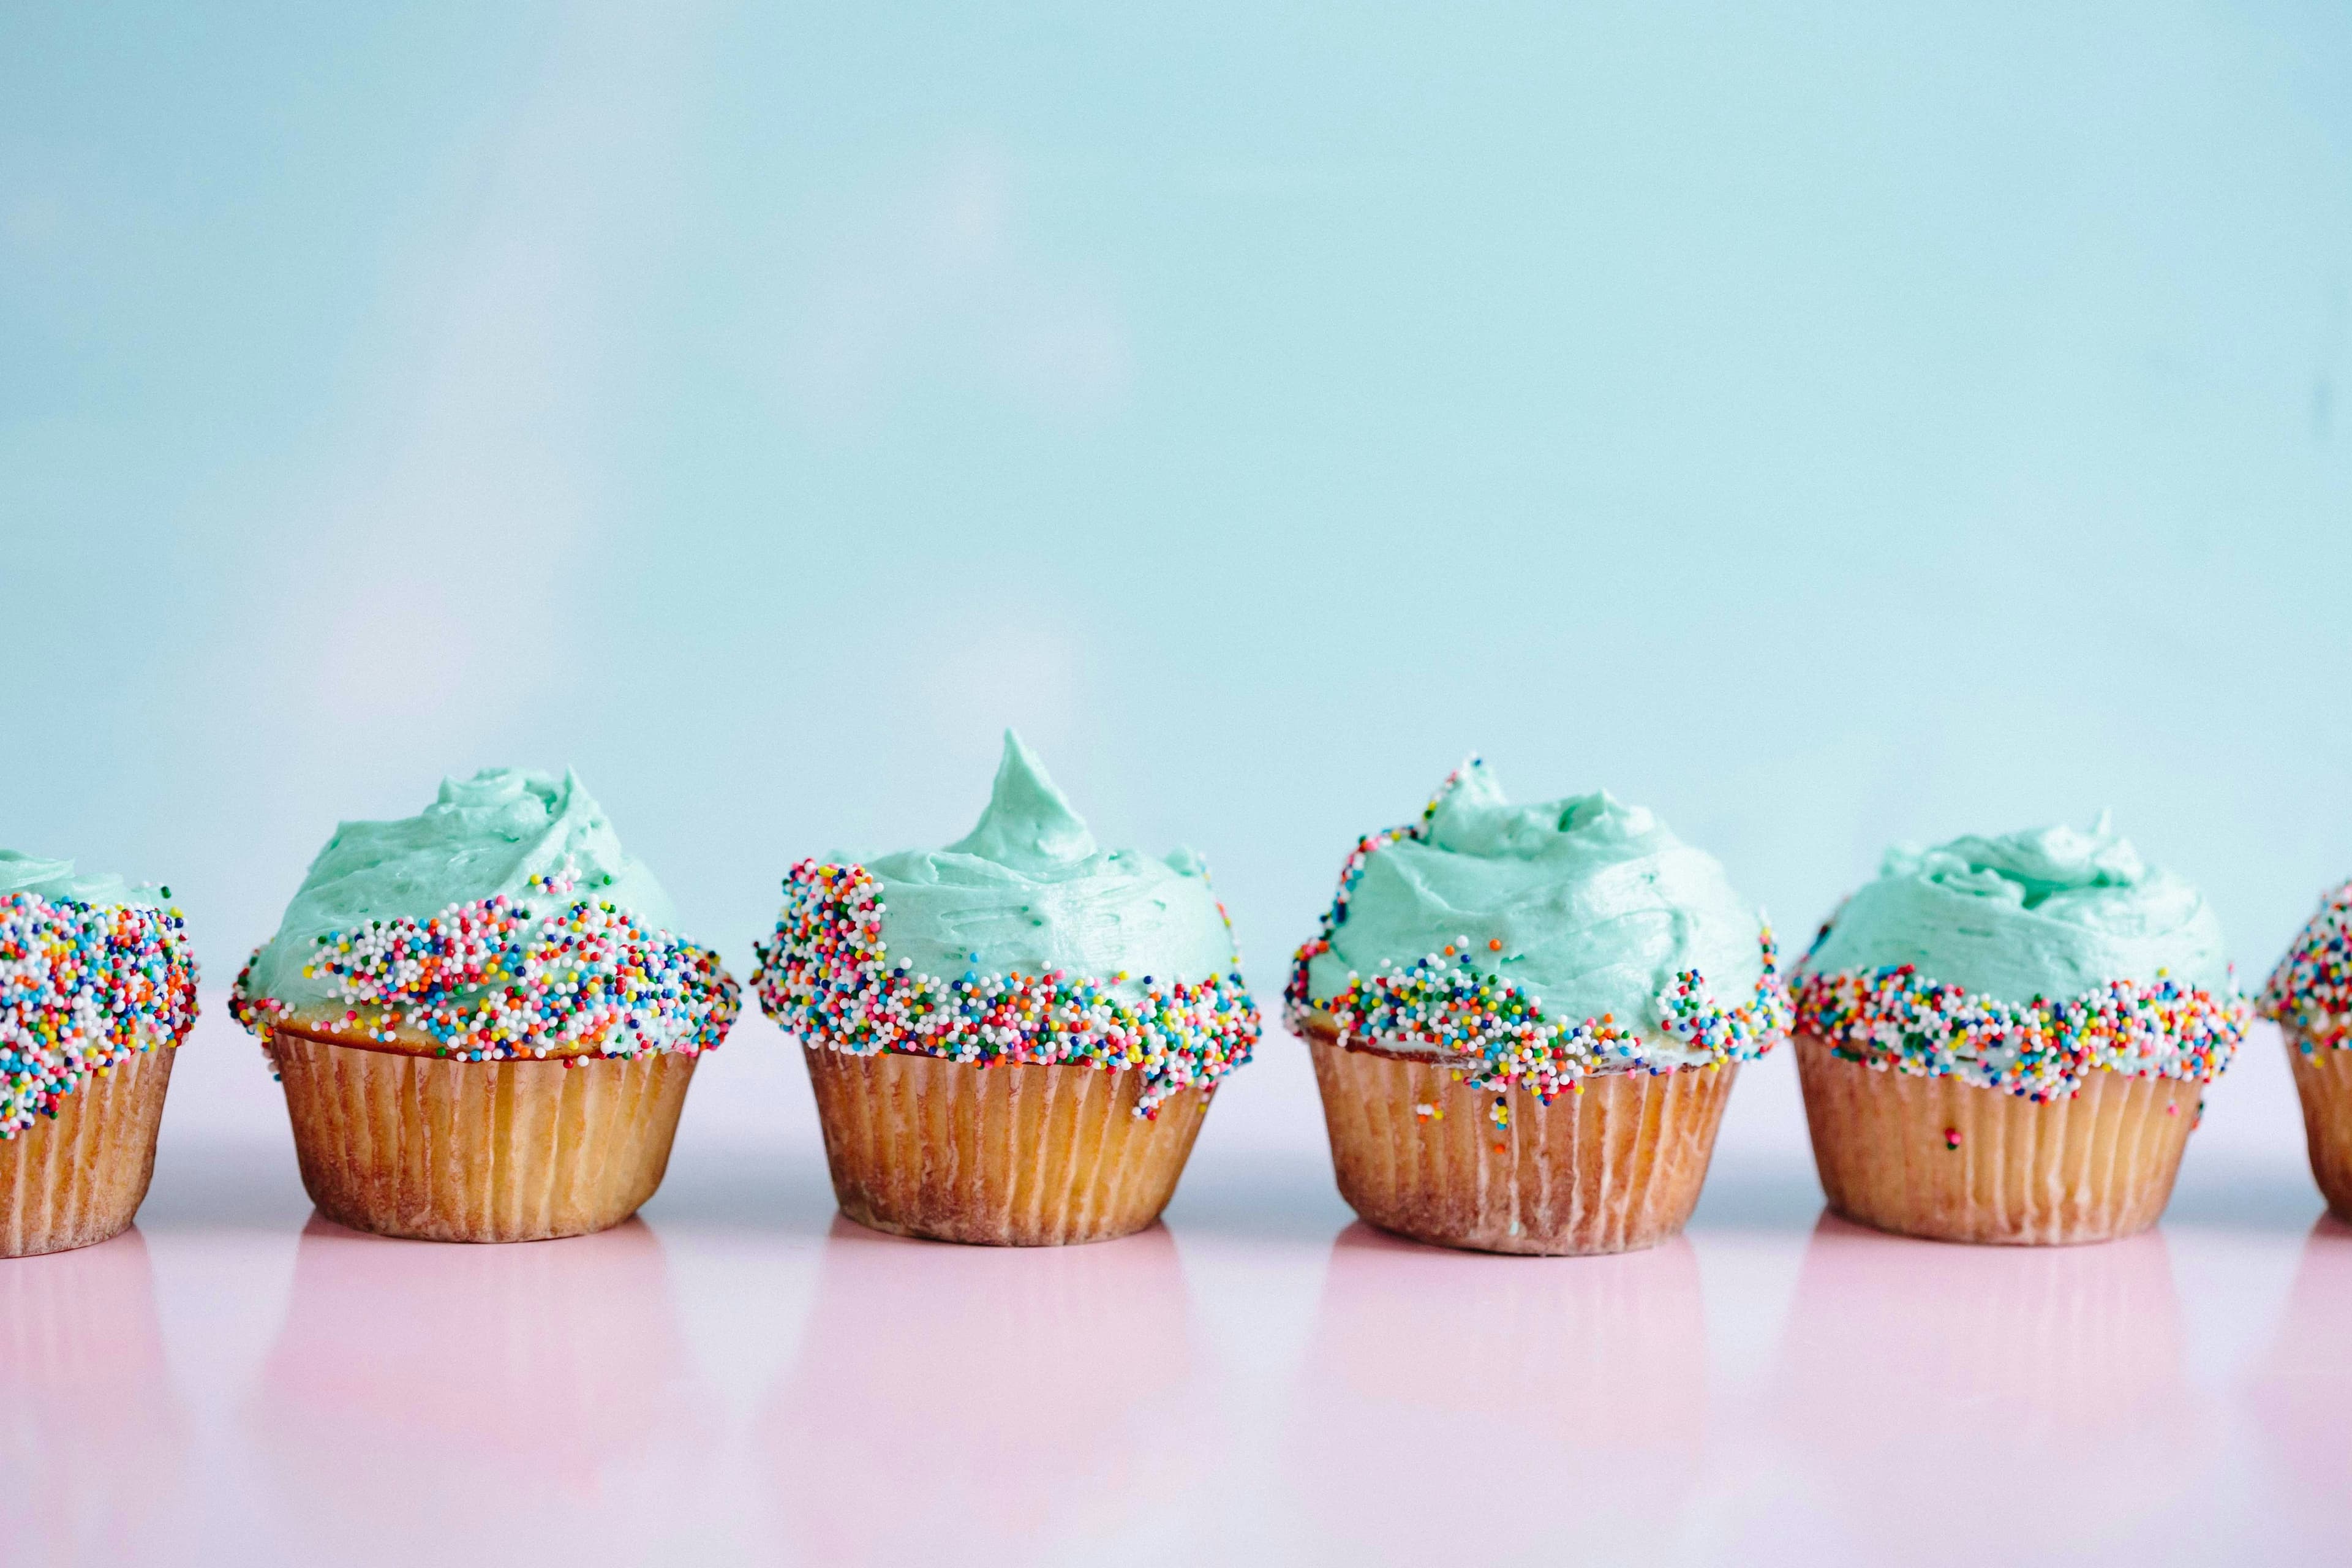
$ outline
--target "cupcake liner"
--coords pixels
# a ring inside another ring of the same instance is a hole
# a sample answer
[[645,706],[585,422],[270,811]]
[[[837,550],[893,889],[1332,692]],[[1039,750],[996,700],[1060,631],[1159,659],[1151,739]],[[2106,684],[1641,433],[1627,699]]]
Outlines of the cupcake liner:
[[1944,1075],[1922,1076],[1843,1060],[1816,1037],[1793,1036],[1816,1164],[1830,1208],[1849,1219],[1882,1230],[1939,1240],[2013,1245],[2066,1245],[2134,1235],[2156,1224],[2168,1200],[2188,1138],[2201,1108],[2202,1084],[2092,1069],[2071,1098],[2040,1102]]
[[100,1075],[93,1075],[58,1102],[58,1114],[0,1143],[0,1257],[22,1257],[87,1247],[113,1237],[130,1227],[151,1183],[157,1136],[175,1051],[158,1044]]
[[1502,1091],[1510,1120],[1501,1127],[1492,1118],[1498,1091],[1472,1089],[1441,1060],[1340,1046],[1335,1034],[1310,1023],[1305,1028],[1323,1099],[1338,1184],[1343,1198],[1368,1223],[1417,1240],[1491,1252],[1549,1255],[1602,1254],[1645,1248],[1680,1232],[1698,1201],[1724,1107],[1738,1069],[1731,1065],[1593,1075],[1547,1106],[1526,1089]]
[[1172,1195],[1209,1105],[1210,1093],[1192,1087],[1168,1096],[1151,1120],[1134,1115],[1143,1074],[1082,1064],[967,1064],[912,1054],[858,1055],[803,1047],[839,1207],[851,1220],[878,1230],[971,1244],[1045,1246],[1112,1239],[1142,1229],[1157,1220]]
[[2309,1157],[2313,1174],[2331,1211],[2339,1218],[2352,1220],[2352,1049],[2316,1046],[2307,1055],[2296,1031],[2284,1031],[2305,1120]]
[[655,1193],[662,1179],[697,1058],[674,1053],[578,1061],[463,1062],[328,1043],[280,1025],[272,1030],[272,1049],[284,1088],[304,1186],[321,1215],[355,1229],[420,1239],[495,1242],[542,1239],[603,1230],[627,1219]]

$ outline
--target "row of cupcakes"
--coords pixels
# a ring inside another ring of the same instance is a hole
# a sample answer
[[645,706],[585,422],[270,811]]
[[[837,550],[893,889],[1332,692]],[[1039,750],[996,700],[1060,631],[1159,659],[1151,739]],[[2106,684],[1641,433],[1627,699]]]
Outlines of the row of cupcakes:
[[[2205,900],[2100,823],[1893,850],[1784,978],[1772,932],[1712,858],[1606,793],[1516,805],[1474,759],[1410,823],[1359,840],[1318,934],[1297,953],[1284,1017],[1314,1058],[1339,1192],[1366,1221],[1426,1241],[1499,1252],[1582,1254],[1642,1247],[1680,1230],[1696,1203],[1736,1070],[1792,1036],[1820,1176],[1833,1210],[1880,1229],[1958,1241],[2063,1244],[2132,1234],[2162,1213],[2207,1087],[2229,1064],[2250,1020]],[[741,995],[715,952],[677,935],[670,900],[575,778],[493,770],[455,782],[415,818],[341,824],[231,994],[284,1089],[305,1189],[327,1217],[384,1235],[490,1242],[582,1234],[625,1220],[659,1185],[697,1059],[726,1038]],[[753,982],[762,1008],[803,1044],[842,1211],[872,1227],[964,1242],[1029,1245],[1104,1239],[1148,1226],[1167,1205],[1220,1083],[1250,1058],[1262,1033],[1223,910],[1197,857],[1101,849],[1032,752],[1010,734],[988,807],[971,834],[945,848],[793,867]],[[196,968],[169,890],[74,874],[71,865],[0,852],[0,1257],[89,1245],[128,1227],[147,1188],[173,1056],[196,1014]],[[2288,1032],[2315,1176],[2333,1208],[2352,1213],[2352,885],[2333,894],[2264,987],[2259,1005]]]

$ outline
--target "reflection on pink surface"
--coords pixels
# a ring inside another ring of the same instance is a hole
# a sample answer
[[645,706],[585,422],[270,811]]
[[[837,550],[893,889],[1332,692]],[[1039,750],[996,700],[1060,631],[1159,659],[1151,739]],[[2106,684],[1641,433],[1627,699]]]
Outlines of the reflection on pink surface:
[[814,1301],[795,1361],[781,1380],[762,1422],[761,1439],[784,1537],[797,1553],[824,1563],[926,1563],[982,1554],[1023,1562],[1117,1534],[1127,1551],[1158,1535],[1172,1546],[1184,1539],[1184,1495],[1203,1460],[1187,1394],[1195,1358],[1187,1288],[1173,1237],[1161,1226],[1118,1241],[1063,1247],[1004,1248],[957,1246],[884,1236],[836,1216],[824,1244]]
[[2322,1217],[2305,1241],[2287,1305],[2272,1343],[2251,1377],[2246,1401],[2264,1441],[2264,1480],[2287,1495],[2284,1523],[2309,1547],[2332,1547],[2341,1554],[2352,1549],[2352,1227],[2332,1217]]
[[2183,1326],[2166,1241],[2157,1231],[2105,1245],[2049,1248],[1955,1246],[1889,1237],[1824,1215],[1809,1241],[1772,1384],[1773,1406],[1765,1422],[1792,1447],[1792,1483],[1815,1504],[1811,1546],[1860,1560],[1980,1563],[2023,1553],[2043,1561],[2171,1561],[2200,1516],[2220,1437],[2185,1380]]
[[1446,1250],[1397,1239],[1356,1222],[1334,1242],[1301,1382],[1297,1430],[1286,1447],[1285,1484],[1297,1488],[1319,1532],[1381,1562],[1428,1552],[1447,1559],[1472,1546],[1485,1556],[1654,1545],[1690,1491],[1703,1451],[1707,1408],[1704,1310],[1696,1254],[1684,1237],[1645,1251],[1591,1258],[1500,1258]]
[[300,1236],[288,1320],[266,1361],[247,1413],[285,1517],[322,1560],[417,1558],[415,1500],[431,1496],[435,1519],[425,1539],[538,1553],[593,1546],[600,1559],[625,1556],[638,1530],[647,1551],[674,1531],[679,1489],[709,1436],[690,1384],[660,1240],[640,1219],[596,1236],[496,1247],[398,1241],[362,1235],[314,1216]]
[[0,1560],[29,1562],[131,1562],[152,1555],[160,1518],[173,1503],[185,1458],[186,1427],[168,1376],[145,1238],[134,1228],[104,1244],[67,1253],[0,1261]]

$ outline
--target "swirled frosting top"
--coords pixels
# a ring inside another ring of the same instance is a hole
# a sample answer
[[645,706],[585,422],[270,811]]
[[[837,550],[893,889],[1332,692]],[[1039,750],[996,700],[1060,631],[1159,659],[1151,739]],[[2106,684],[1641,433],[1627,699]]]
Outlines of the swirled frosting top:
[[576,887],[576,896],[611,905],[653,930],[675,932],[676,910],[650,870],[625,852],[602,808],[569,769],[561,776],[520,769],[485,769],[467,780],[445,779],[435,803],[415,816],[391,822],[342,822],[314,860],[274,937],[256,955],[241,989],[251,997],[271,999],[290,1008],[341,1004],[346,993],[335,975],[314,965],[320,938],[364,930],[372,921],[425,921],[452,908],[502,897],[551,910],[563,900],[547,890],[550,884]]
[[73,902],[96,906],[163,908],[169,900],[168,891],[153,885],[131,883],[112,873],[76,873],[74,861],[43,858],[0,847],[0,896],[21,892],[33,894],[53,902]]
[[2162,976],[2218,994],[2234,994],[2219,922],[2200,893],[2176,874],[2148,865],[2103,815],[2088,831],[2056,826],[1990,837],[1964,837],[1927,850],[1902,845],[1887,851],[1879,876],[1845,901],[1801,967],[1813,973],[1854,973],[1910,964],[1924,980],[2013,1004],[2071,999],[2116,980],[2151,981]]
[[1514,983],[1555,1020],[1612,1018],[1626,1027],[1654,1026],[1680,975],[1696,970],[1718,997],[1744,997],[1755,990],[1762,974],[1761,916],[1735,890],[1718,861],[1680,840],[1647,809],[1625,805],[1604,791],[1533,804],[1512,805],[1490,768],[1474,760],[1434,804],[1422,836],[1399,837],[1370,849],[1335,913],[1328,947],[1307,960],[1307,997],[1318,1006],[1347,989],[1352,977],[1449,952],[1448,962]]
[[1063,973],[1108,983],[1116,994],[1140,995],[1144,980],[1196,982],[1237,969],[1231,933],[1200,858],[1181,847],[1161,860],[1135,850],[1103,850],[1031,750],[1009,730],[989,805],[970,834],[941,849],[904,851],[864,862],[883,895],[882,935],[893,963],[950,980],[969,974]]

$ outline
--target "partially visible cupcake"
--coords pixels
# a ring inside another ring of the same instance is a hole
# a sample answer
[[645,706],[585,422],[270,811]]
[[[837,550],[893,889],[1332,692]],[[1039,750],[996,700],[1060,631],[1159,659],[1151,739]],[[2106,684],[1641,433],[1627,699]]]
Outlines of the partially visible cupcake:
[[312,864],[276,936],[256,952],[232,995],[232,1010],[260,1039],[285,1089],[304,1186],[323,1215],[359,1229],[427,1239],[506,1242],[594,1232],[627,1219],[658,1187],[697,1058],[720,1045],[740,1008],[740,991],[713,952],[678,937],[670,900],[646,867],[626,856],[601,809],[573,775],[486,769],[468,781],[446,780],[434,805],[407,820],[342,823]]
[[894,853],[866,863],[802,861],[785,878],[783,911],[754,981],[765,1012],[803,1044],[837,1199],[849,1218],[877,1229],[962,1242],[1030,1246],[1108,1239],[1149,1226],[1167,1205],[1222,1078],[1249,1059],[1261,1021],[1243,981],[1229,924],[1197,856],[1102,850],[1031,751],[1008,731],[990,804],[971,833],[946,848]]
[[1367,1222],[1423,1241],[1505,1253],[1593,1254],[1644,1247],[1680,1231],[1696,1203],[1738,1062],[1759,1057],[1784,1036],[1789,1016],[1769,930],[1713,858],[1680,841],[1650,813],[1601,793],[1515,806],[1475,757],[1446,780],[1418,822],[1360,840],[1318,936],[1299,950],[1286,996],[1288,1023],[1313,1052],[1340,1194]]
[[2074,1244],[2130,1235],[2152,1226],[2165,1208],[2207,1084],[2230,1063],[2251,1015],[2223,955],[2221,930],[2203,897],[2179,877],[2146,864],[2103,816],[2088,833],[2062,826],[1888,851],[1880,874],[1838,909],[1799,968],[1797,1052],[1811,1132],[1829,1206],[1850,1219],[1886,1230],[1945,1240],[2017,1244]]
[[2279,1024],[2286,1040],[2305,1122],[2308,1152],[2315,1178],[2334,1214],[2352,1222],[2352,881],[2326,894],[2319,910],[2271,974],[2258,1000],[2261,1015]]
[[197,967],[168,889],[132,885],[113,875],[76,875],[73,864],[0,850],[0,1258],[66,1250],[107,1240],[129,1227],[148,1189],[173,1052],[195,1020]]

